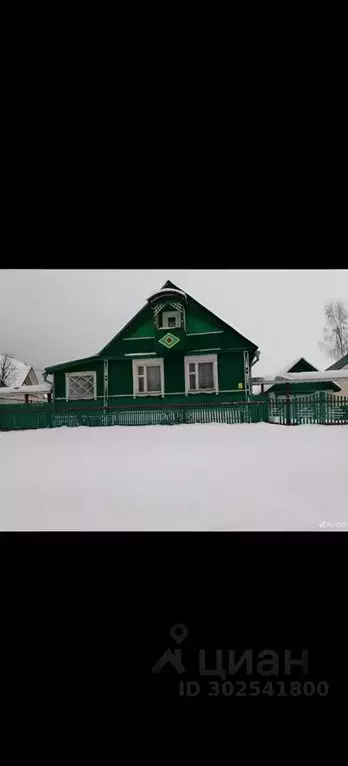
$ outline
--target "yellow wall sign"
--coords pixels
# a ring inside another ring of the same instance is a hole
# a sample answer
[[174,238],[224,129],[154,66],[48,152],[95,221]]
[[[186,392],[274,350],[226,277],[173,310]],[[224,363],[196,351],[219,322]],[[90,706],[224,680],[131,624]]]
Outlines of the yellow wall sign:
[[243,389],[243,383],[238,383],[238,389]]

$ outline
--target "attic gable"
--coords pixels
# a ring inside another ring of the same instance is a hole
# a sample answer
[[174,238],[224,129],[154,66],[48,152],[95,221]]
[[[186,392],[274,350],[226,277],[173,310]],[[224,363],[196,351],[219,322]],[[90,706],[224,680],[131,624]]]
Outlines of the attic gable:
[[[196,300],[180,287],[168,279],[160,290],[172,289],[180,291],[186,295],[189,302],[188,311],[187,334],[212,333],[222,332],[228,330],[233,334],[236,339],[237,345],[251,347],[251,350],[255,350],[259,347],[244,336],[210,310]],[[113,351],[114,345],[116,354],[119,341],[138,338],[149,338],[154,336],[154,329],[151,308],[147,302],[134,316],[114,337],[109,343],[105,345],[97,355],[100,356]]]
[[[192,307],[198,307],[200,314],[201,314],[200,319],[202,323],[202,327],[201,332],[219,332],[227,329],[233,333],[240,341],[244,341],[246,345],[251,346],[255,350],[259,347],[244,336],[233,327],[226,322],[205,306],[199,302],[185,291],[187,297],[191,303]],[[172,288],[177,290],[181,290],[183,289],[169,280],[166,282],[161,289]],[[188,323],[187,332],[190,333],[195,331],[193,326],[190,330],[190,326]]]
[[315,367],[310,363],[303,357],[301,357],[290,365],[284,372],[292,373],[299,372],[317,372],[318,368]]

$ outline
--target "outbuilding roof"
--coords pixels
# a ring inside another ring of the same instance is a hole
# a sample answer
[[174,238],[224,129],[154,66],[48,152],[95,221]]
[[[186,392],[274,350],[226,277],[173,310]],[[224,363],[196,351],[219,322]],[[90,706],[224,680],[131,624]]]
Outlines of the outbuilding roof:
[[339,370],[348,366],[348,354],[344,356],[329,367],[328,366],[327,370]]
[[12,395],[21,394],[29,394],[44,393],[48,393],[52,391],[52,384],[43,383],[45,384],[33,385],[1,387],[0,390],[0,397],[5,398]]
[[284,375],[289,373],[300,361],[304,361],[308,366],[312,367],[313,371],[317,369],[303,357],[301,356],[290,362],[285,365],[283,369],[272,375],[265,376],[264,378],[265,382],[266,380],[273,381],[263,387],[265,393],[274,385],[274,381],[277,377],[281,377]]
[[[32,367],[27,365],[23,363],[18,360],[11,357],[11,367],[13,367],[13,372],[11,372],[11,376],[10,380],[11,386],[19,386],[23,385],[25,379],[32,368]],[[0,353],[0,363],[4,359],[4,355]]]

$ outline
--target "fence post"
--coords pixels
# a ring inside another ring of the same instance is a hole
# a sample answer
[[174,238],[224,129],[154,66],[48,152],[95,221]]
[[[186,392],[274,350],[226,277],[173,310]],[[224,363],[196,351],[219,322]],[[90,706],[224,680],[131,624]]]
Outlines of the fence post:
[[290,387],[289,383],[286,383],[286,424],[289,425],[291,424],[290,402]]
[[322,424],[324,423],[324,419],[325,399],[325,395],[323,391],[319,391],[319,423]]
[[186,404],[183,404],[182,410],[183,416],[182,420],[185,425],[187,422],[187,417]]

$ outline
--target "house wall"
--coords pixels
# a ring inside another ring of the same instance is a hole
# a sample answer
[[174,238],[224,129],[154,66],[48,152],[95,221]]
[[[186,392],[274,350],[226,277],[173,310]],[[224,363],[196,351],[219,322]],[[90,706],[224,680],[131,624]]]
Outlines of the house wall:
[[[57,406],[66,406],[65,372],[97,371],[97,400],[81,400],[81,406],[101,406],[104,402],[104,360],[108,360],[108,404],[113,406],[140,403],[161,404],[165,398],[170,403],[184,403],[197,401],[245,400],[244,351],[248,353],[251,359],[255,346],[194,301],[189,298],[186,307],[186,333],[184,328],[173,328],[172,333],[181,339],[172,349],[166,349],[157,341],[166,334],[167,330],[158,330],[154,322],[152,307],[146,306],[137,314],[121,334],[110,342],[92,361],[78,362],[54,371],[55,399]],[[185,394],[184,356],[198,353],[216,353],[218,360],[218,374],[219,394]],[[164,374],[165,396],[133,397],[133,384],[132,361],[141,354],[154,353],[153,359],[161,357],[164,361]],[[75,399],[69,407],[77,404]],[[243,388],[239,388],[239,384],[243,384]]]
[[340,392],[335,393],[335,396],[343,396],[348,397],[348,379],[346,380],[340,379],[336,381],[335,382],[340,386],[341,390]]
[[[184,354],[175,353],[163,357],[164,363],[164,374],[165,396],[133,397],[133,383],[132,358],[108,359],[108,405],[123,405],[148,402],[152,405],[159,404],[165,399],[174,404],[201,401],[228,401],[245,399],[244,380],[244,358],[242,350],[228,353],[217,353],[219,394],[193,394],[185,395],[185,389]],[[56,405],[66,406],[65,391],[65,372],[90,371],[97,371],[97,400],[81,400],[81,406],[102,406],[104,397],[104,359],[93,362],[54,372],[54,388]],[[243,383],[243,389],[239,388],[238,383]],[[75,407],[76,399],[70,404]]]
[[[239,352],[222,354],[217,352],[219,393],[193,394],[185,395],[185,378],[184,363],[185,355],[174,352],[171,357],[169,353],[163,357],[164,363],[164,373],[165,399],[174,404],[201,401],[245,400],[244,381],[244,364],[243,351]],[[127,402],[126,398],[113,403],[123,404],[139,402],[146,400],[153,404],[163,397],[138,397],[134,401],[133,394],[132,360],[109,362],[109,367],[112,371],[112,379],[109,378],[109,397],[116,393],[120,394],[129,392],[132,399]],[[238,389],[238,383],[243,383],[243,389]]]

